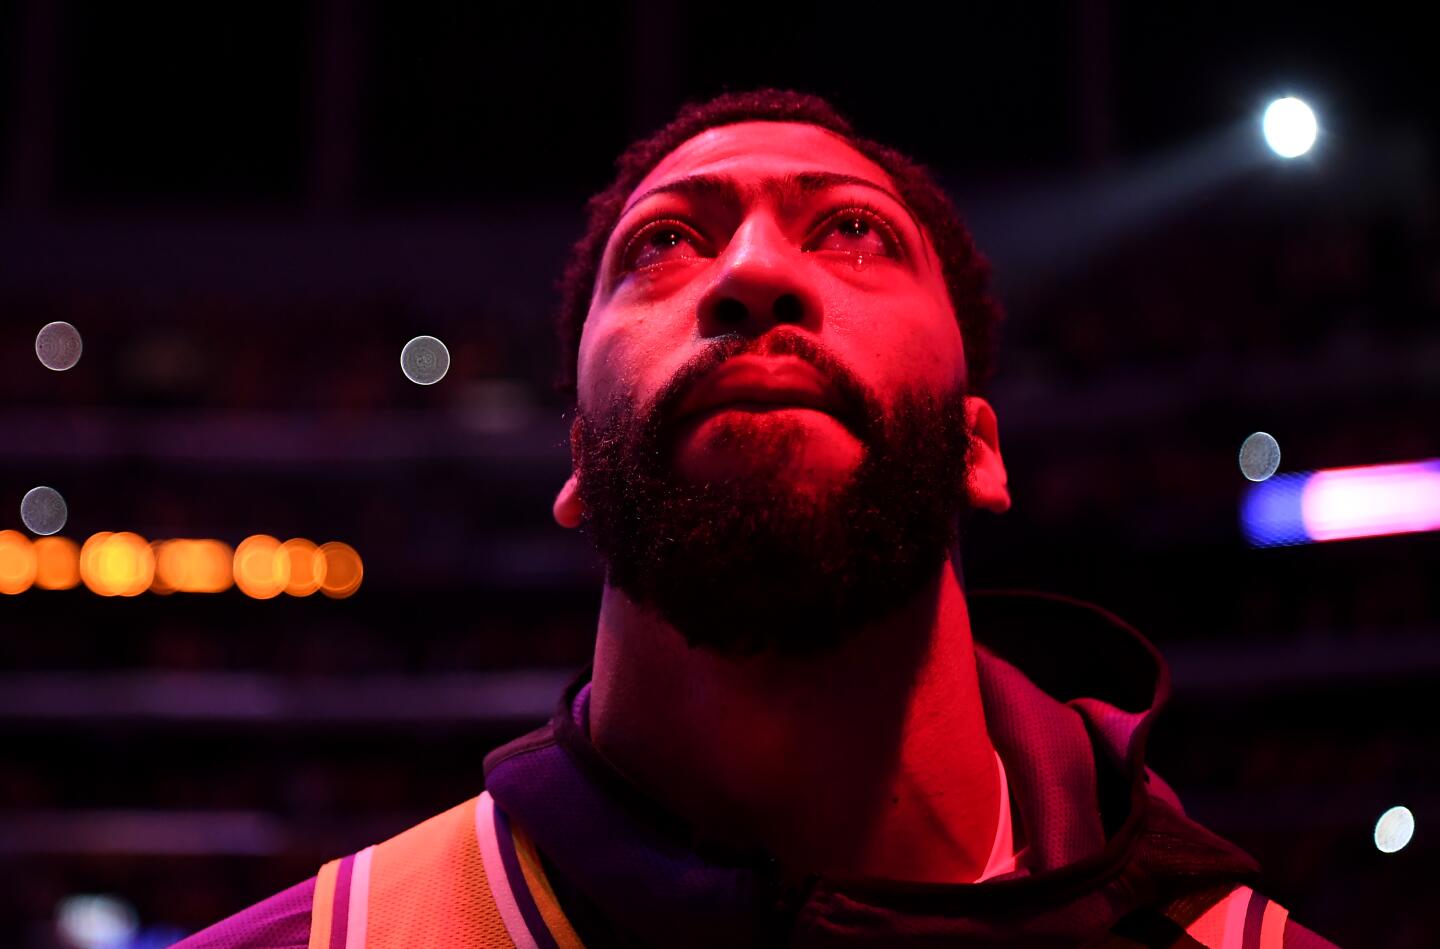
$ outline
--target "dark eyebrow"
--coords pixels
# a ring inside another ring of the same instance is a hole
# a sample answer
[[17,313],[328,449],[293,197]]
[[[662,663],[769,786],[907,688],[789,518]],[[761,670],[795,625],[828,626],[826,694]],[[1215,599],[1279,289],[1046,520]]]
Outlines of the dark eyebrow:
[[645,192],[628,205],[617,220],[623,220],[637,205],[658,194],[673,193],[688,197],[709,197],[718,199],[732,209],[738,209],[745,198],[754,196],[757,191],[773,198],[782,206],[841,185],[857,185],[881,192],[905,210],[918,234],[923,236],[924,231],[915,215],[904,201],[888,189],[863,177],[830,171],[791,172],[762,179],[756,188],[741,188],[733,178],[720,175],[693,175],[667,182]]

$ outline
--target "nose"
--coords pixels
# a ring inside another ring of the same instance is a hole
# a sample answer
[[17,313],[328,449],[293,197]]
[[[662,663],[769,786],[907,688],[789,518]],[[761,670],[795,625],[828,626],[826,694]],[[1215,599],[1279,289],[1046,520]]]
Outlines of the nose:
[[726,247],[714,282],[701,299],[698,313],[701,335],[712,336],[738,332],[756,336],[762,335],[774,325],[784,323],[800,325],[814,332],[819,330],[822,313],[818,295],[810,284],[802,250],[778,226],[771,215],[762,211],[749,217],[736,232]]

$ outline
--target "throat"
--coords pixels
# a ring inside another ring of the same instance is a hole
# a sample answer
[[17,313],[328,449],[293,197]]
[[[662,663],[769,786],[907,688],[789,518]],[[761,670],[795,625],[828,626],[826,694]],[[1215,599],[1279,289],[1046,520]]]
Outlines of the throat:
[[603,754],[641,788],[687,822],[700,839],[742,850],[760,847],[777,858],[789,881],[812,875],[964,884],[980,878],[991,858],[1001,823],[1000,765],[986,727],[963,593],[942,577],[927,602],[823,655],[788,659],[767,654],[739,659],[689,647],[677,633],[609,590],[597,644],[592,712],[593,741]]

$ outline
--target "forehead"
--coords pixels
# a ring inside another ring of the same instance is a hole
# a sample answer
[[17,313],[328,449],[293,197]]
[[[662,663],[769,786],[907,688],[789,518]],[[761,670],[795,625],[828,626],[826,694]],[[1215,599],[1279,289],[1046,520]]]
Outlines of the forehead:
[[812,124],[791,122],[747,121],[708,129],[687,140],[665,156],[635,188],[627,198],[626,206],[648,190],[671,180],[699,173],[721,174],[735,177],[764,176],[800,171],[830,171],[861,176],[894,191],[894,184],[884,169],[859,152],[840,135]]

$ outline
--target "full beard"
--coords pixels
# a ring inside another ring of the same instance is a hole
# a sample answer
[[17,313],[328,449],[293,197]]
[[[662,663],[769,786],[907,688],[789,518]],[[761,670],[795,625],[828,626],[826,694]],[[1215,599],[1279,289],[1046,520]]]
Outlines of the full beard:
[[[585,507],[582,525],[607,565],[607,583],[656,613],[682,635],[692,648],[705,648],[725,657],[743,657],[765,652],[795,658],[831,653],[867,626],[910,603],[936,575],[956,539],[959,518],[965,507],[970,439],[962,389],[937,397],[904,391],[888,416],[872,406],[851,427],[864,446],[863,459],[848,479],[816,485],[786,474],[787,465],[760,461],[747,476],[699,482],[678,475],[673,464],[672,427],[657,411],[637,424],[632,406],[625,404],[598,423],[580,412],[577,450],[579,491]],[[816,436],[798,427],[774,431],[740,425],[713,440],[723,450],[759,452],[782,461],[794,439]]]

